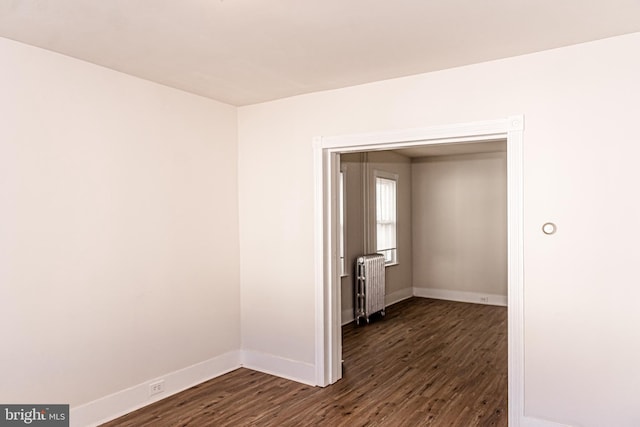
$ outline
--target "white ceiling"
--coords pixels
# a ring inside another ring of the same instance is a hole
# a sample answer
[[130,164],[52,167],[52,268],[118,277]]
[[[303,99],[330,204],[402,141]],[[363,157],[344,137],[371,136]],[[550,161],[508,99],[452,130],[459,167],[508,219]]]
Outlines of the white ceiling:
[[0,0],[0,36],[48,49],[160,83],[235,105],[245,105],[305,93],[442,69],[543,50],[623,34],[640,31],[640,0],[258,0]]

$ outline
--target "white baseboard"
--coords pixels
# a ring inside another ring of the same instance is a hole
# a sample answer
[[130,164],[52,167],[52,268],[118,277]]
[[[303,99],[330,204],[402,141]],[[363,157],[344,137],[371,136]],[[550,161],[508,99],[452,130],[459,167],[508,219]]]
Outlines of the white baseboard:
[[[244,367],[310,385],[315,386],[315,365],[254,351],[232,351],[189,367],[156,378],[77,407],[70,408],[70,427],[93,427],[119,417],[194,386],[239,368]],[[164,380],[165,391],[153,396],[149,397],[149,385],[159,380]]]
[[409,287],[410,288],[405,288],[386,295],[385,298],[385,306],[389,306],[399,302],[406,299],[413,297],[413,289]]
[[[145,382],[85,404],[70,409],[70,427],[93,427],[119,417],[157,401],[239,368],[241,359],[239,351],[232,351],[216,357]],[[164,379],[164,391],[153,396],[149,397],[149,384]]]
[[307,363],[260,352],[247,350],[243,350],[241,357],[241,365],[247,368],[301,383],[314,386],[316,385],[316,378],[315,365],[311,363]]
[[355,320],[354,313],[354,309],[355,308],[351,307],[347,309],[342,311],[341,318],[341,325],[343,326]]
[[554,422],[525,416],[521,418],[520,427],[571,427],[571,426],[564,424]]
[[413,295],[420,297],[454,301],[471,303],[500,306],[507,306],[507,295],[502,295],[472,292],[447,290],[431,288],[415,287],[413,289]]
[[[236,350],[142,383],[85,404],[70,409],[70,427],[93,427],[111,420],[204,382],[239,368],[243,367],[314,386],[316,385],[315,368],[314,364],[288,359],[273,355],[249,350]],[[474,303],[507,306],[507,296],[469,292],[451,291],[426,288],[405,288],[385,296],[385,304],[388,306],[414,296]],[[525,417],[522,423],[522,427],[569,427],[561,424]],[[164,391],[154,396],[149,397],[149,384],[164,379]],[[353,309],[342,312],[343,325],[353,320]]]

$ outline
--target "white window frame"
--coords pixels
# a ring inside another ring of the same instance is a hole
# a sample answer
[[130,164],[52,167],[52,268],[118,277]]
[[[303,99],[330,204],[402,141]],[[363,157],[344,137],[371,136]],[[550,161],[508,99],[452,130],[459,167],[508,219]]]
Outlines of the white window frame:
[[[387,260],[385,255],[385,266],[393,266],[399,264],[399,259],[398,248],[399,244],[398,239],[399,236],[398,229],[399,231],[398,210],[399,176],[400,175],[382,170],[374,169],[373,174],[373,214],[375,227],[374,227],[373,232],[375,244],[375,249],[376,253],[380,253],[391,250],[393,255],[391,259]],[[378,187],[377,183],[379,179],[383,179],[393,181],[395,182],[395,204],[394,208],[395,214],[395,247],[382,250],[378,249],[378,212],[377,208],[378,198],[377,191]]]

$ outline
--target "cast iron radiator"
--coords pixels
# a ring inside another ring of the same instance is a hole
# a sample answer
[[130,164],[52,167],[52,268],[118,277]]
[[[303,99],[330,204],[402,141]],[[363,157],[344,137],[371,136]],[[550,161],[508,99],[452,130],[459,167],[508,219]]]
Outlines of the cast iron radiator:
[[355,300],[354,307],[356,324],[360,324],[360,320],[365,319],[369,324],[369,318],[372,314],[380,312],[383,317],[385,314],[385,257],[381,254],[371,254],[358,257],[356,261],[356,279],[354,296]]

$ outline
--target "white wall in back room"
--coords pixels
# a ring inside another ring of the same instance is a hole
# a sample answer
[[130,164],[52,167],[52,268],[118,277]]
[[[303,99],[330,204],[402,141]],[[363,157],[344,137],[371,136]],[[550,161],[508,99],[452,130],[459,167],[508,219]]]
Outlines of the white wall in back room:
[[366,167],[370,193],[368,211],[370,228],[369,232],[371,237],[369,252],[376,253],[375,231],[376,223],[375,175],[376,171],[397,175],[397,193],[396,197],[397,211],[397,264],[385,267],[385,292],[387,296],[400,294],[410,296],[412,285],[412,239],[411,202],[412,186],[411,159],[403,155],[389,151],[372,151],[367,154],[367,163]]
[[[396,152],[382,151],[381,152],[351,153],[341,155],[341,163],[346,173],[346,255],[347,276],[341,278],[342,294],[342,313],[343,323],[354,319],[353,309],[354,267],[357,257],[366,253],[376,253],[375,230],[376,226],[375,205],[375,170],[397,175],[398,179],[397,198],[397,218],[398,222],[397,239],[399,264],[386,267],[386,305],[390,304],[412,295],[412,280],[411,207],[411,159]],[[369,242],[369,248],[365,247],[365,242]],[[367,191],[368,197],[364,196]]]
[[364,220],[363,197],[363,153],[351,153],[341,155],[341,166],[345,174],[345,216],[346,222],[345,233],[345,255],[346,275],[341,278],[341,286],[342,322],[346,323],[354,319],[354,274],[356,258],[365,253],[364,244]]
[[487,302],[506,304],[507,290],[507,189],[506,152],[496,152],[416,158],[412,160],[412,213],[413,235],[413,285],[418,295],[467,296],[470,302],[481,302],[479,298],[487,298]]

